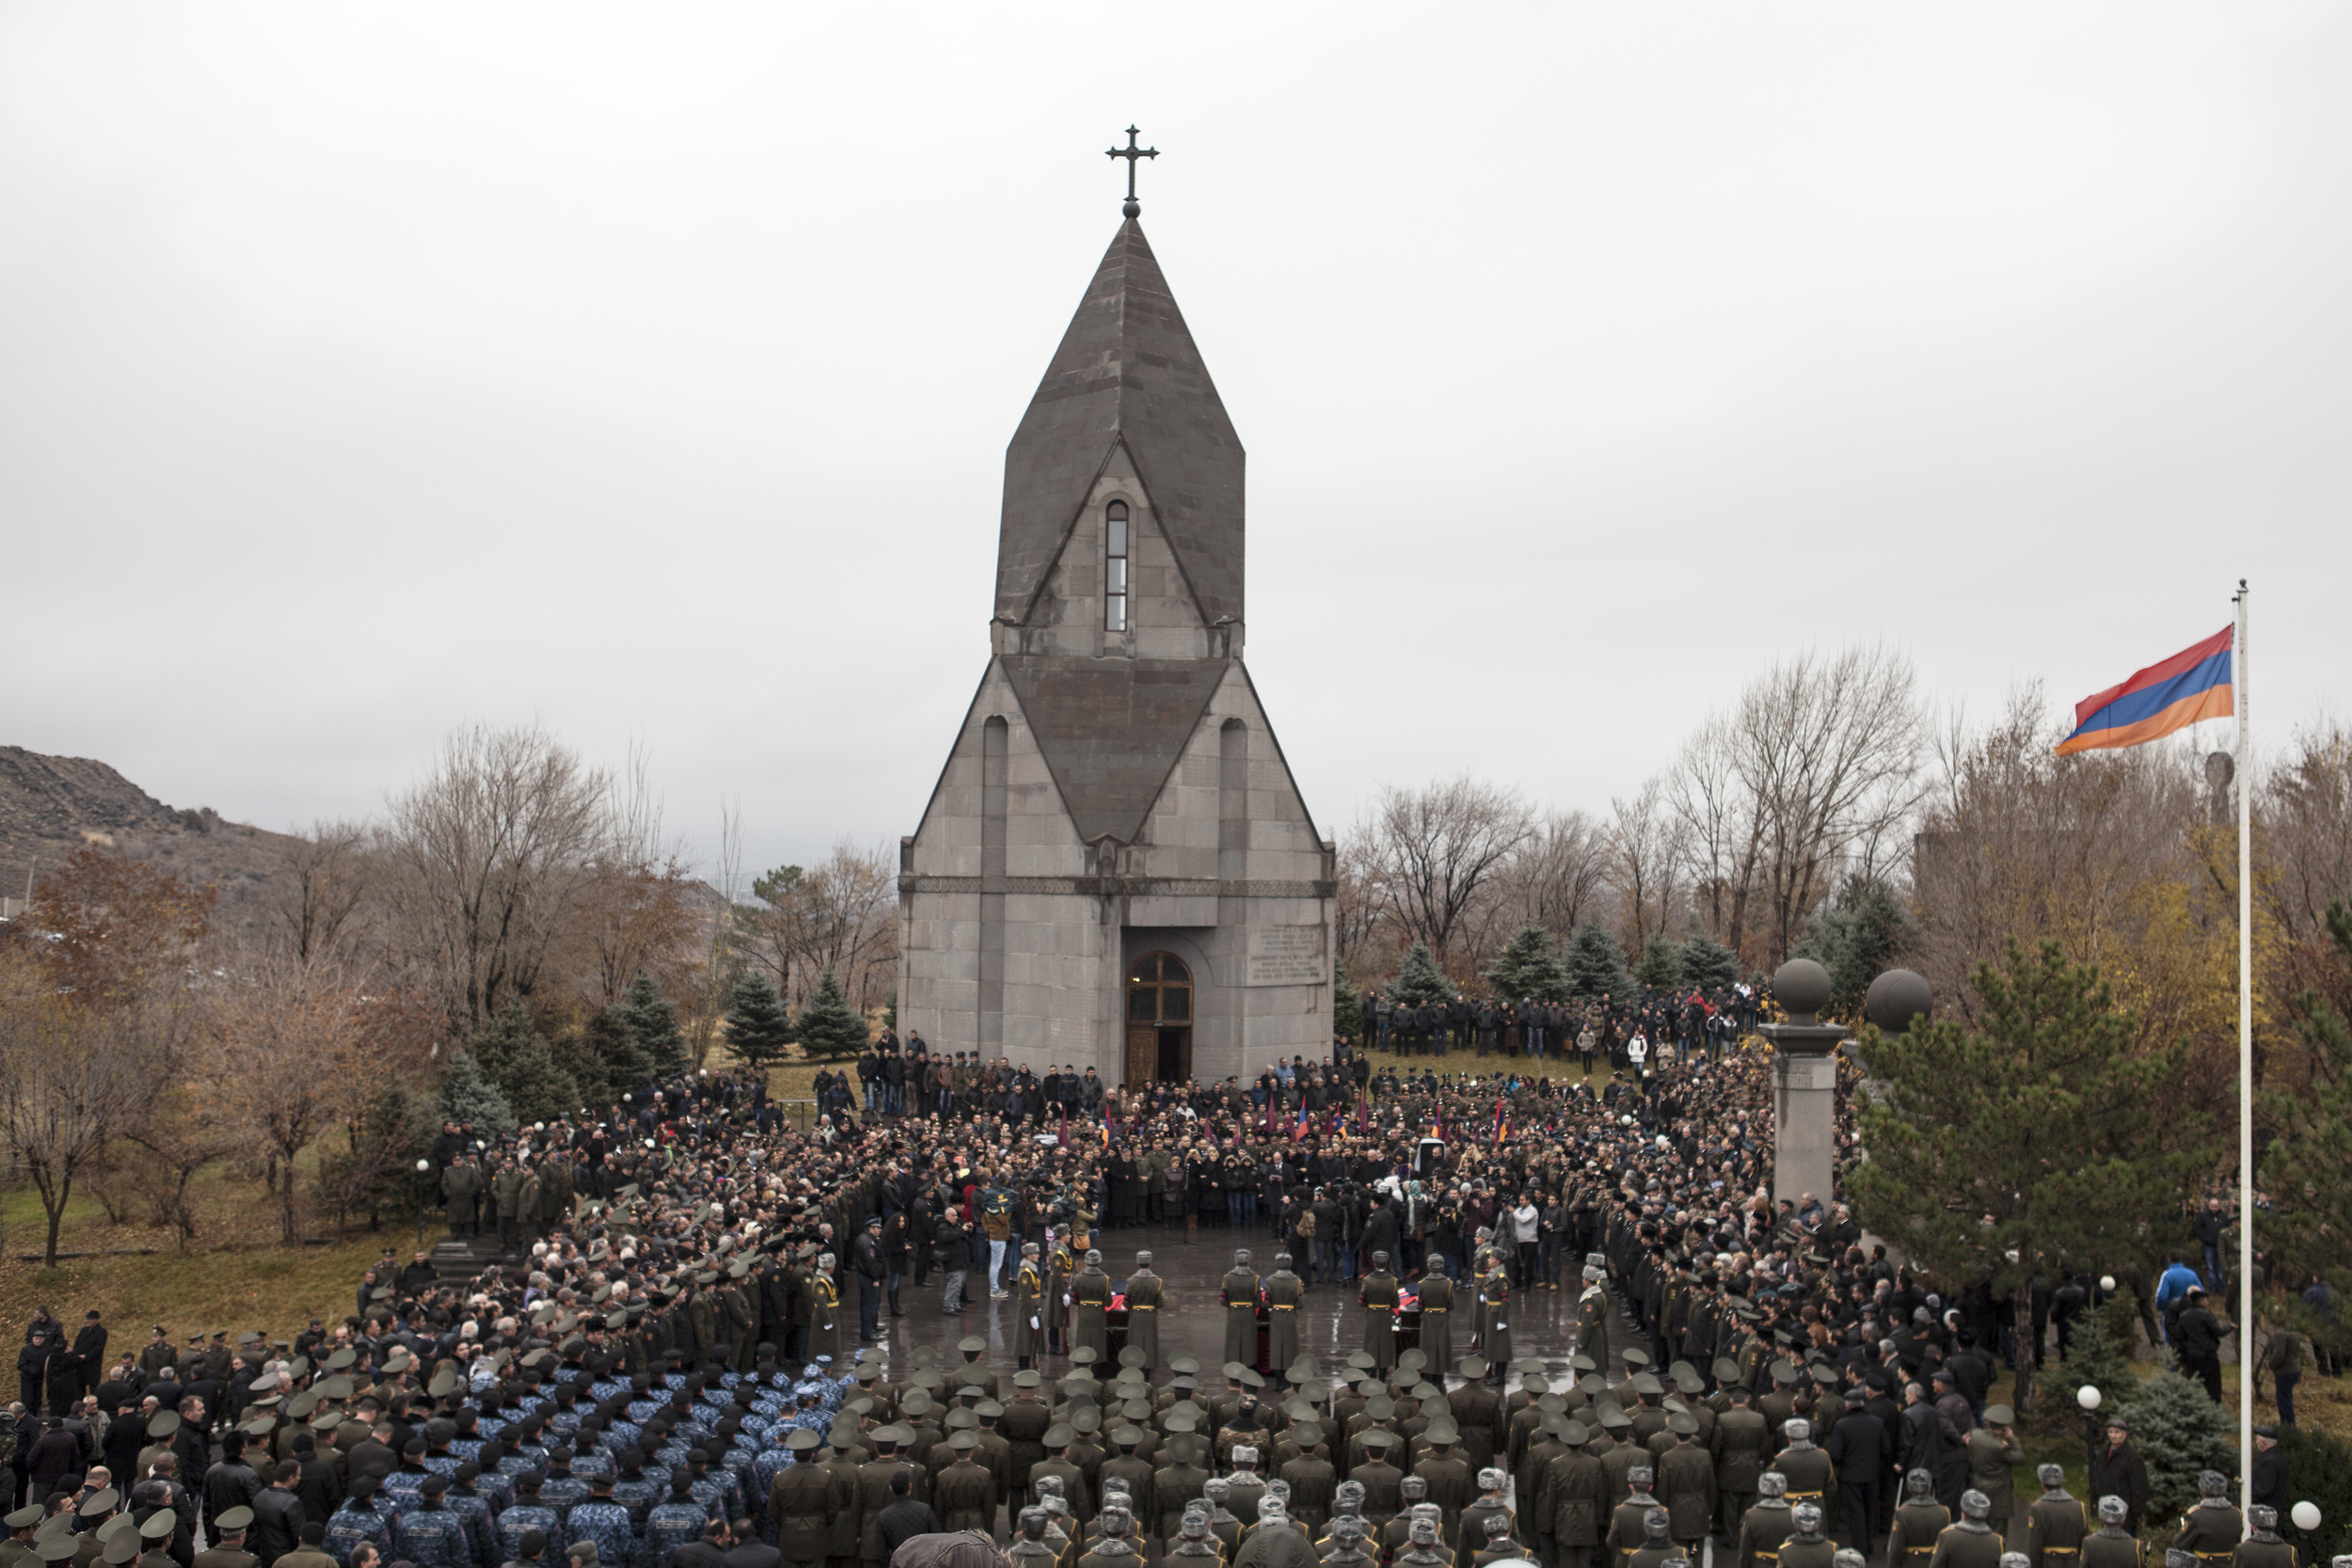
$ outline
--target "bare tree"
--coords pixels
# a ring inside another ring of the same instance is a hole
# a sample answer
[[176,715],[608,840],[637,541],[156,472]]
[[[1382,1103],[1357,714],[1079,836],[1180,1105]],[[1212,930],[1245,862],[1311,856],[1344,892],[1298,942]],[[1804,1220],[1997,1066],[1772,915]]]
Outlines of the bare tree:
[[1366,832],[1387,902],[1407,939],[1424,942],[1442,967],[1455,948],[1470,948],[1493,923],[1493,882],[1535,831],[1534,814],[1517,792],[1464,776],[1416,790],[1384,789]]
[[1735,752],[1761,816],[1760,895],[1767,901],[1772,961],[1779,961],[1815,905],[1828,895],[1845,858],[1859,843],[1876,840],[1913,814],[1920,798],[1921,720],[1910,661],[1889,649],[1853,648],[1823,660],[1809,653],[1772,670],[1744,692],[1736,720],[1740,740]]
[[1610,868],[1609,832],[1580,809],[1547,811],[1502,875],[1502,883],[1511,912],[1503,924],[1513,928],[1534,924],[1563,939],[1582,923],[1607,886]]
[[1737,743],[1730,720],[1712,715],[1685,743],[1664,784],[1664,801],[1680,825],[1690,859],[1694,905],[1712,939],[1737,951],[1740,948],[1746,897],[1754,886],[1762,847],[1762,818],[1735,758]]
[[369,853],[369,830],[361,822],[319,820],[306,832],[296,832],[282,873],[270,879],[267,895],[271,912],[285,942],[299,961],[343,952],[359,928],[361,912],[371,895],[374,879]]
[[698,1067],[708,1059],[725,1006],[725,999],[737,967],[732,951],[736,922],[731,918],[739,895],[742,858],[742,831],[739,805],[723,800],[720,852],[718,857],[719,913],[711,922],[704,975],[705,990],[702,1006],[693,1022],[691,1043],[691,1058]]
[[2009,941],[2058,940],[2075,961],[2099,964],[2115,974],[2144,932],[2148,889],[2197,876],[2185,835],[2199,816],[2196,781],[2159,747],[2058,756],[2053,749],[2066,728],[2050,721],[2038,686],[2013,693],[2000,720],[1980,735],[1959,729],[1943,737],[1941,777],[1924,811],[1911,865],[1915,908],[1924,939],[1919,966],[1937,992],[1974,1016],[1969,978],[1979,964],[1997,959]]
[[898,934],[895,850],[889,847],[861,847],[847,839],[837,842],[828,859],[812,868],[785,866],[755,880],[752,890],[760,904],[735,906],[734,916],[746,960],[760,964],[775,976],[778,991],[797,1006],[804,1005],[827,971],[834,973],[851,1006],[862,1013],[872,1006],[897,969]]
[[130,1182],[151,1205],[156,1222],[171,1227],[179,1250],[185,1252],[199,1229],[194,1196],[194,1179],[208,1166],[246,1146],[245,1131],[225,1115],[221,1100],[185,1074],[161,1087],[141,1103],[121,1129],[121,1137],[134,1152],[124,1163]]
[[596,865],[608,863],[618,835],[612,817],[610,780],[536,725],[511,730],[469,729],[451,737],[427,777],[389,802],[389,820],[378,832],[378,843],[394,871],[389,891],[392,911],[412,965],[432,976],[453,1020],[463,1030],[480,1029],[509,996],[531,996],[559,947]]
[[2341,974],[2324,919],[2330,901],[2352,896],[2352,736],[2340,723],[2327,720],[2296,733],[2285,757],[2262,771],[2256,798],[2258,825],[2254,847],[2263,867],[2254,895],[2285,941],[2288,989],[2331,982]]
[[1610,863],[1635,953],[1640,951],[1653,932],[1665,932],[1673,918],[1686,854],[1684,827],[1667,804],[1662,781],[1653,777],[1631,799],[1613,798]]
[[1335,947],[1338,958],[1357,976],[1387,973],[1395,959],[1394,942],[1388,940],[1393,922],[1376,852],[1367,826],[1344,830],[1338,842]]
[[1890,650],[1867,646],[1823,657],[1809,653],[1771,669],[1746,688],[1729,713],[1712,717],[1687,741],[1664,784],[1663,799],[1689,844],[1696,904],[1712,936],[1753,962],[1778,963],[1809,913],[1832,892],[1843,871],[1884,876],[1901,856],[1905,831],[1919,804],[1923,726],[1910,663]]

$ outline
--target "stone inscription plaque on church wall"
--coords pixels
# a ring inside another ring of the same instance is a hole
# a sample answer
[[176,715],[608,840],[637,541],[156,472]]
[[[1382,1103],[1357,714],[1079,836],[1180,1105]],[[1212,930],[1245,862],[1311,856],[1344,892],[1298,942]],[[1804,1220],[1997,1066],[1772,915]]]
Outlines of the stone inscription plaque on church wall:
[[1319,984],[1325,982],[1324,932],[1321,926],[1278,926],[1249,927],[1245,984],[1248,986]]

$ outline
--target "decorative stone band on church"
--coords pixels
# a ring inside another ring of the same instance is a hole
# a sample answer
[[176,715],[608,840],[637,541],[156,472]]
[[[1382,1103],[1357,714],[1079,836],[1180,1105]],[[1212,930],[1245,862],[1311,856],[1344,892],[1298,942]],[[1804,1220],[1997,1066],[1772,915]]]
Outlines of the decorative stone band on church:
[[973,1051],[1029,1067],[1090,1066],[1109,1084],[1253,1076],[1277,1057],[1327,1055],[1331,1038],[1336,848],[1319,836],[1244,664],[1244,451],[1138,224],[1130,218],[1110,245],[1008,450],[991,659],[915,834],[901,840],[898,1029],[919,1032],[934,1051]]

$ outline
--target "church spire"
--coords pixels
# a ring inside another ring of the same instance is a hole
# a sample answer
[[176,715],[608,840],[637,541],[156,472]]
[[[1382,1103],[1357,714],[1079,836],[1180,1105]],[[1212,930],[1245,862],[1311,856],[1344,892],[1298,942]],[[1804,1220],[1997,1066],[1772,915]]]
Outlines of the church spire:
[[1132,212],[1104,254],[1007,451],[995,616],[1017,625],[1025,621],[1096,480],[1118,450],[1125,448],[1204,623],[1241,622],[1244,610],[1244,451],[1150,245]]

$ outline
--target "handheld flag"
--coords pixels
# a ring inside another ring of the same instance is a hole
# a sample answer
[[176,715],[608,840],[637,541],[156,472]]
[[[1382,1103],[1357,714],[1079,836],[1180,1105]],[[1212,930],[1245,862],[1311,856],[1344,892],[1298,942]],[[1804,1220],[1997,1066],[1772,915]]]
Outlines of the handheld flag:
[[2123,748],[2154,740],[2201,720],[2228,717],[2233,714],[2233,627],[2226,629],[2159,663],[2138,671],[2122,683],[2082,701],[2076,707],[2077,728],[2055,749],[2059,755],[2095,749]]
[[1302,1101],[1291,1136],[1294,1142],[1299,1141],[1306,1135],[1309,1125],[1309,1117],[1307,1108]]

